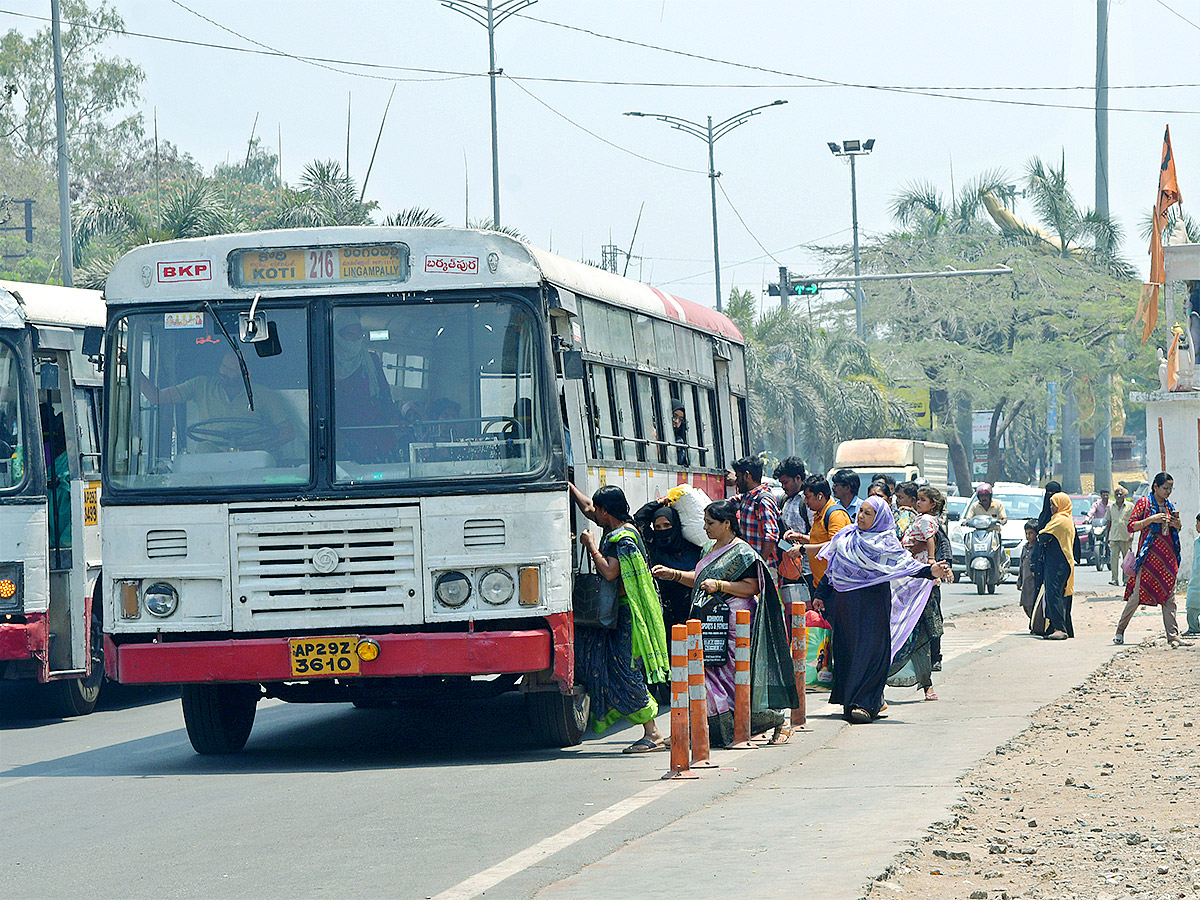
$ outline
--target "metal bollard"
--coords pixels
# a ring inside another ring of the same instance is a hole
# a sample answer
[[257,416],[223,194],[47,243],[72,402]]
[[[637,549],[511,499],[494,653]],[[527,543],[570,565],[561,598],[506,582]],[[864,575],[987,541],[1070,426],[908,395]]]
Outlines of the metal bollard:
[[710,760],[710,741],[707,718],[706,687],[704,677],[704,658],[702,638],[702,626],[700,620],[691,619],[686,622],[687,636],[688,678],[688,689],[690,704],[691,768],[718,768],[717,764]]
[[671,631],[670,661],[671,665],[671,740],[669,769],[661,778],[698,778],[697,774],[690,771],[689,766],[688,690],[687,649],[688,636],[686,625],[673,625]]
[[750,634],[751,614],[749,610],[737,610],[735,617],[735,688],[734,711],[734,743],[727,749],[755,749],[756,745],[750,743],[751,662],[750,657]]
[[806,669],[807,645],[806,603],[797,601],[791,604],[791,648],[795,681],[798,698],[798,706],[791,711],[791,724],[794,730],[806,726]]

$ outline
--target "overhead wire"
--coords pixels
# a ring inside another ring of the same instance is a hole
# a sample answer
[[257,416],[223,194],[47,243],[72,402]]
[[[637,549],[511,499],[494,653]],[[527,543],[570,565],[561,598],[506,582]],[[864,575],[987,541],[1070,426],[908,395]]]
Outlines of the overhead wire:
[[778,265],[782,265],[773,253],[772,254],[758,238],[750,228],[732,201],[719,179],[717,179],[717,185],[729,206],[745,230],[758,246],[766,254]]

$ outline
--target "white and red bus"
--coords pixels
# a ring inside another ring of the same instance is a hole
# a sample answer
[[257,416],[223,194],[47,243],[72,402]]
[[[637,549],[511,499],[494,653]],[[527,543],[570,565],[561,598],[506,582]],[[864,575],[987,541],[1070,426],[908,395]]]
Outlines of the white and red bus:
[[93,593],[100,573],[101,547],[98,500],[100,477],[98,413],[102,381],[98,363],[105,313],[100,292],[49,285],[0,281],[0,683],[32,686],[33,713],[72,717],[92,712],[104,678],[100,601]]
[[[747,448],[745,370],[741,335],[726,317],[626,279],[533,249],[503,234],[452,228],[337,227],[242,234],[159,243],[132,250],[116,264],[107,282],[106,388],[108,424],[104,475],[106,624],[109,676],[123,683],[181,683],[186,728],[197,752],[235,752],[245,745],[260,698],[375,705],[429,691],[521,690],[540,738],[557,745],[577,743],[586,725],[588,700],[574,684],[571,591],[579,521],[565,487],[570,471],[584,490],[620,482],[635,506],[685,480],[722,497],[724,465]],[[671,406],[683,405],[687,425],[672,428]]]

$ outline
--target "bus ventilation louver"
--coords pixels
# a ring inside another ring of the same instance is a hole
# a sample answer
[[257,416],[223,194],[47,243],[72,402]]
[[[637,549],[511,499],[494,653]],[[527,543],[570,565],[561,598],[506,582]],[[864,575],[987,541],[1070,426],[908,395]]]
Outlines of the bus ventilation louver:
[[463,533],[463,541],[465,548],[470,549],[503,547],[506,542],[505,522],[501,519],[471,519],[464,522]]
[[170,558],[183,558],[187,556],[187,535],[185,530],[152,530],[147,532],[146,539],[146,556],[151,559]]

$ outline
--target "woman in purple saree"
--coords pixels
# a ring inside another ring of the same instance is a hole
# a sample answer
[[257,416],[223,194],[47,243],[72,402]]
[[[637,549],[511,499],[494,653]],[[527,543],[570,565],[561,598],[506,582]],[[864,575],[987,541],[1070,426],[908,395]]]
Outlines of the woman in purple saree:
[[931,566],[917,562],[898,540],[890,507],[876,496],[864,499],[853,526],[842,529],[818,555],[829,563],[827,572],[816,592],[815,605],[831,623],[833,631],[833,666],[834,682],[829,702],[842,705],[845,718],[855,724],[868,723],[878,716],[884,704],[883,692],[891,661],[913,631],[930,596],[934,578],[950,578],[949,566],[939,562]]

